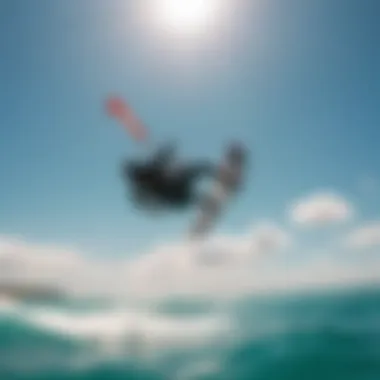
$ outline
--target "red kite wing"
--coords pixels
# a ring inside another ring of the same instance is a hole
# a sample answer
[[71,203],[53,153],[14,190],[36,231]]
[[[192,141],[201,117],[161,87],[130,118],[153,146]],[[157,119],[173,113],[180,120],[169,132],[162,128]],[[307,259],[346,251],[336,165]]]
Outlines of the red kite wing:
[[147,131],[145,127],[137,117],[129,106],[119,97],[114,96],[107,99],[106,106],[107,111],[110,116],[115,118],[120,121],[130,134],[136,139],[140,141],[147,139]]

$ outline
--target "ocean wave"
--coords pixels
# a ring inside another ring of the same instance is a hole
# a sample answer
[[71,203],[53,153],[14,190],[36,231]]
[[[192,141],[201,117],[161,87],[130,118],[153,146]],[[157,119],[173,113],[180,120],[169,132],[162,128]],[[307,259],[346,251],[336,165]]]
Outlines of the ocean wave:
[[0,322],[0,375],[5,372],[42,379],[65,379],[78,378],[85,379],[120,378],[180,380],[216,379],[294,380],[313,379],[378,380],[380,372],[380,340],[378,320],[380,310],[378,293],[371,294],[331,295],[313,297],[270,299],[248,299],[216,313],[207,308],[201,313],[185,315],[181,306],[181,313],[168,313],[117,307],[85,311],[66,308],[14,305],[1,315]]
[[67,368],[90,368],[104,362],[119,360],[118,362],[142,360],[146,365],[161,360],[165,355],[169,358],[179,352],[197,352],[208,347],[216,346],[229,337],[232,329],[231,320],[220,315],[208,316],[183,316],[177,317],[137,310],[115,309],[92,311],[87,312],[54,308],[19,305],[4,312],[0,321],[0,357],[0,373],[1,367],[19,371],[22,368],[28,368],[29,372],[38,368],[46,370],[52,366]]

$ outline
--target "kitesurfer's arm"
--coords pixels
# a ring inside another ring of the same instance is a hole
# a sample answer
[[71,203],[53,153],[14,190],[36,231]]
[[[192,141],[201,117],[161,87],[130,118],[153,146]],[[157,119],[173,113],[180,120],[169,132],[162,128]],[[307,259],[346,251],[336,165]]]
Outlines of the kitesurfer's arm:
[[156,152],[153,156],[151,161],[154,166],[158,166],[163,168],[169,166],[174,162],[175,158],[175,147],[171,144],[167,144],[156,151]]

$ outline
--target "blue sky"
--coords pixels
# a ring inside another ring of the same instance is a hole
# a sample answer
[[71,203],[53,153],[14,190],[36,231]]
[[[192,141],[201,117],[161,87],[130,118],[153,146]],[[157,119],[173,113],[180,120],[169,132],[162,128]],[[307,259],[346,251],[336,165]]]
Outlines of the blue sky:
[[128,100],[146,123],[157,141],[177,140],[183,157],[220,157],[223,145],[231,138],[244,139],[255,157],[254,170],[250,172],[246,190],[229,211],[220,227],[236,231],[258,220],[265,219],[287,222],[286,208],[290,202],[319,190],[330,189],[353,201],[359,212],[359,220],[377,219],[380,206],[378,194],[362,192],[361,183],[368,178],[376,182],[380,177],[380,120],[379,99],[380,91],[379,2],[346,0],[233,1],[221,32],[211,42],[188,47],[159,31],[154,31],[135,1],[105,1],[95,0],[40,1],[3,0],[0,4],[0,185],[0,235],[20,235],[29,239],[79,247],[98,254],[116,255],[142,248],[162,239],[181,236],[192,216],[187,212],[162,218],[153,218],[134,212],[126,197],[119,173],[120,161],[125,157],[139,154],[139,147],[104,113],[103,102],[109,93],[117,92]]

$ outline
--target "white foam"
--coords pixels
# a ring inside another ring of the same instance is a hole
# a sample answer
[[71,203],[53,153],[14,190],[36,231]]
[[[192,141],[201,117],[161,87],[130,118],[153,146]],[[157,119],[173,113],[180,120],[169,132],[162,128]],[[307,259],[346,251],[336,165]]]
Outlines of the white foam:
[[144,312],[124,310],[113,310],[101,312],[83,313],[64,312],[52,309],[35,309],[25,314],[25,318],[30,324],[51,332],[71,337],[76,339],[94,342],[104,350],[114,352],[129,346],[136,350],[152,350],[164,348],[191,347],[207,344],[224,337],[231,331],[231,325],[229,321],[221,317],[176,318]]

